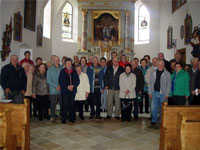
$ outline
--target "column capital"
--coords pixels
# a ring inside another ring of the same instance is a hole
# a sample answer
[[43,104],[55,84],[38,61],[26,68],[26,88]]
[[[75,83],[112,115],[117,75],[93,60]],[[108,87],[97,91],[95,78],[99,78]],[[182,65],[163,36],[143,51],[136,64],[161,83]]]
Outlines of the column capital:
[[85,15],[83,16],[87,15],[87,11],[89,10],[85,9],[82,9],[82,15]]
[[131,12],[131,10],[127,10],[125,11],[126,15],[126,16],[130,16]]

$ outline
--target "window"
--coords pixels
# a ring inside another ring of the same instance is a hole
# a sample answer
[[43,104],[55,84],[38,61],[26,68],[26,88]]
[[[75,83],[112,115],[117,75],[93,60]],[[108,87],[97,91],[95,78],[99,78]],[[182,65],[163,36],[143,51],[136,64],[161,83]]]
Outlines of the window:
[[51,0],[49,0],[44,9],[43,24],[43,36],[49,39],[50,39],[51,31]]
[[71,4],[70,3],[66,3],[65,7],[63,8],[62,15],[62,38],[65,39],[72,39],[72,27],[73,21],[72,23],[73,17],[72,19],[73,13],[73,9]]
[[134,9],[138,12],[135,12],[135,38],[136,42],[134,43],[139,44],[144,44],[149,43],[150,27],[150,18],[149,13],[146,7],[139,1],[139,3],[140,4],[136,5],[136,9]]

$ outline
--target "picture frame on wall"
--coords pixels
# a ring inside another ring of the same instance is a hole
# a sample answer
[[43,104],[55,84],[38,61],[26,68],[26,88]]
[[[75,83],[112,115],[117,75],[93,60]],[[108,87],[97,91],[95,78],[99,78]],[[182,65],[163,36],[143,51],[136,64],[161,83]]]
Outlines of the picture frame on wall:
[[14,14],[14,40],[17,41],[22,42],[22,17],[20,12],[18,12]]
[[173,47],[173,29],[170,25],[167,30],[167,49],[172,49]]
[[185,20],[184,21],[184,43],[186,44],[190,44],[191,37],[192,31],[192,20],[191,15],[190,17],[187,13]]
[[184,5],[187,1],[185,0],[172,0],[172,13],[173,13]]
[[42,25],[38,25],[37,28],[37,46],[42,46],[43,44],[43,29]]
[[98,45],[98,41],[103,41],[106,39],[113,42],[113,45],[120,45],[121,21],[121,15],[120,11],[108,10],[96,10],[92,12],[92,44],[94,45]]
[[35,31],[35,27],[36,15],[36,0],[25,0],[25,4],[24,15],[24,27],[32,31]]

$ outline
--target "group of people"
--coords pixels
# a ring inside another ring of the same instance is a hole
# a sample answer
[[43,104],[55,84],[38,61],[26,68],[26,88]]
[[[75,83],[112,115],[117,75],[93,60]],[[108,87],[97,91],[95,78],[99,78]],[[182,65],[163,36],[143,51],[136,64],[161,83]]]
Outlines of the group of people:
[[139,119],[138,114],[143,113],[143,104],[145,109],[145,113],[150,113],[151,126],[156,127],[159,123],[158,114],[161,109],[161,104],[167,100],[169,105],[184,105],[187,103],[190,105],[200,105],[200,63],[198,58],[191,58],[191,66],[183,64],[180,53],[175,53],[175,58],[169,62],[164,58],[164,54],[160,53],[150,61],[150,56],[146,55],[141,60],[135,58],[129,62],[124,54],[119,59],[116,52],[111,53],[111,60],[107,60],[103,57],[99,58],[94,56],[89,56],[88,61],[86,57],[82,57],[74,56],[73,60],[64,56],[62,59],[62,64],[60,64],[60,58],[52,54],[51,61],[44,63],[41,57],[36,58],[36,66],[30,58],[31,53],[27,50],[24,54],[25,58],[19,62],[16,55],[10,56],[10,63],[4,66],[1,71],[1,85],[4,90],[7,99],[13,99],[18,95],[23,95],[30,100],[31,107],[29,115],[37,117],[41,120],[46,119],[53,121],[58,117],[56,113],[56,107],[58,103],[60,107],[60,113],[58,114],[61,118],[63,125],[68,120],[73,123],[76,121],[76,111],[78,111],[80,120],[84,120],[84,111],[90,111],[90,119],[102,119],[101,112],[108,113],[105,119],[110,120],[113,116],[118,120],[127,121],[131,121],[132,111],[135,120]]

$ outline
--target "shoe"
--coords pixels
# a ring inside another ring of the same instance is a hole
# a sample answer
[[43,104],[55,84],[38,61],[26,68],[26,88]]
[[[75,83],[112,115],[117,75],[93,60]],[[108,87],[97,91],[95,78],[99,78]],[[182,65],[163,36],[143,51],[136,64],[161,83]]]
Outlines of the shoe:
[[107,116],[106,119],[111,119],[111,117],[109,116]]
[[135,121],[138,121],[139,119],[139,117],[134,117]]
[[66,124],[66,121],[64,120],[62,120],[62,124]]
[[120,120],[120,117],[115,117],[116,120]]
[[127,119],[128,122],[131,122],[131,119]]
[[122,122],[125,122],[125,119],[122,119]]
[[96,119],[102,119],[102,117],[100,116],[96,116]]
[[79,118],[82,120],[86,119],[82,116]]
[[54,122],[54,118],[50,118],[50,121],[53,122]]
[[36,114],[32,115],[35,117],[38,117],[38,115]]
[[43,121],[43,119],[41,118],[39,118],[39,121]]
[[144,113],[149,114],[148,110],[147,112]]
[[153,122],[151,122],[149,128],[156,129],[160,129],[160,127],[157,123]]
[[93,119],[94,117],[92,114],[89,118],[89,119]]
[[149,121],[152,121],[152,117],[151,118],[150,116]]
[[69,122],[74,123],[75,123],[75,120],[69,120]]
[[45,119],[50,120],[50,118],[51,117],[48,116],[44,117]]

